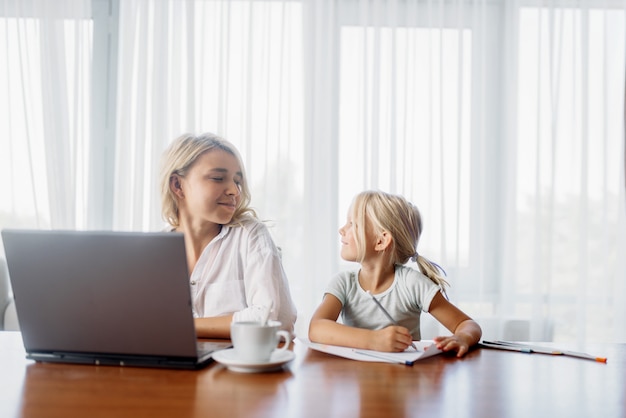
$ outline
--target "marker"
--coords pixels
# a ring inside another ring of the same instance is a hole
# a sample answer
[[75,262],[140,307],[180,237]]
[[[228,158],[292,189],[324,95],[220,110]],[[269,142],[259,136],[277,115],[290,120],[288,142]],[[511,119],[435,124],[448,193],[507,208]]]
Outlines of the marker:
[[[400,326],[397,322],[387,311],[382,305],[374,296],[369,290],[365,292],[371,296],[371,297],[378,307],[379,307],[390,322],[397,326]],[[416,345],[412,342],[411,347],[415,349],[417,351],[419,351]]]
[[530,354],[534,351],[529,348],[513,346],[509,345],[504,345],[493,342],[487,341],[481,341],[480,344],[486,347],[491,348],[506,350],[526,353]]
[[562,351],[561,354],[565,356],[569,356],[574,357],[597,361],[595,362],[607,363],[607,358],[603,357],[598,357],[584,353],[580,353],[571,351]]

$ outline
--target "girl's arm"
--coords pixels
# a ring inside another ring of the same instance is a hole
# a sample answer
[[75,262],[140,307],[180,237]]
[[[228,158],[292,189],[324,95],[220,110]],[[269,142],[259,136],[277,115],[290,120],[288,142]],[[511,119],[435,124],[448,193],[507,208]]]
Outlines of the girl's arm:
[[406,328],[399,326],[392,326],[379,330],[368,330],[344,325],[336,322],[342,309],[342,305],[338,298],[330,294],[325,294],[324,299],[313,315],[309,329],[309,339],[314,342],[333,345],[350,347],[380,351],[395,352],[404,351],[412,342],[412,337]]
[[202,338],[223,338],[227,339],[230,338],[230,323],[231,325],[233,314],[214,317],[194,318],[197,337]]
[[434,340],[438,348],[444,351],[457,351],[457,357],[461,357],[467,353],[470,347],[478,343],[482,335],[482,331],[479,325],[454,305],[444,298],[441,293],[437,293],[430,304],[429,313],[433,316],[449,330],[454,334],[451,336],[438,336]]

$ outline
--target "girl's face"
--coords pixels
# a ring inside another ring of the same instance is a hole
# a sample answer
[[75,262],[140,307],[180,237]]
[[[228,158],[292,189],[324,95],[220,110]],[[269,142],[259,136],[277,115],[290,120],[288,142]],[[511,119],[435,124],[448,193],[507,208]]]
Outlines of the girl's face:
[[347,261],[356,261],[358,253],[355,240],[354,233],[354,228],[350,212],[347,217],[346,224],[339,229],[341,240],[342,247],[341,248],[340,254],[343,259]]
[[[376,241],[376,235],[370,222],[366,218],[365,225],[359,227],[363,228],[365,233],[363,246],[362,253],[360,254],[357,248],[355,233],[356,233],[353,219],[350,210],[347,217],[346,224],[339,229],[342,245],[340,254],[343,259],[347,261],[352,261],[361,262],[367,260],[377,253],[375,249]],[[361,261],[361,254],[363,258]]]
[[241,184],[243,180],[241,170],[236,157],[221,149],[214,149],[203,154],[193,163],[186,176],[180,179],[183,196],[179,203],[181,212],[191,217],[192,221],[208,222],[222,225],[230,222],[241,198]]

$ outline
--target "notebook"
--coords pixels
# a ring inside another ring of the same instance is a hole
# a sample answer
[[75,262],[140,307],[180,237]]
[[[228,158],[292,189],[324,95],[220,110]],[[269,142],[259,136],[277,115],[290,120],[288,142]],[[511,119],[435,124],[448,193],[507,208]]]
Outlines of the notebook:
[[309,348],[337,356],[355,360],[370,362],[383,362],[403,364],[409,366],[413,366],[417,361],[431,357],[442,353],[442,350],[438,349],[433,340],[429,340],[413,341],[415,348],[409,346],[404,352],[385,352],[332,345],[312,342],[304,338],[298,338],[295,342],[303,344]]
[[214,351],[231,347],[230,342],[205,342],[199,353],[193,318],[183,234],[167,233],[37,230],[6,229],[1,232],[19,323],[27,358],[43,362],[53,362],[197,369],[211,362]]

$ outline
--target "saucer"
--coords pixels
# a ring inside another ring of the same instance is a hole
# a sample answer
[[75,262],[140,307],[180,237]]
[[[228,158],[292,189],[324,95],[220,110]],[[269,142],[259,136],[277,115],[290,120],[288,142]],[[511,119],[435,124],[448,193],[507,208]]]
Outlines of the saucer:
[[282,366],[291,361],[295,358],[295,354],[291,350],[279,351],[274,351],[271,356],[269,361],[265,362],[248,362],[238,359],[236,354],[233,348],[218,351],[213,354],[213,359],[227,366],[229,370],[242,373],[247,373],[266,372],[280,370]]

